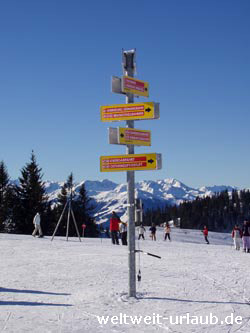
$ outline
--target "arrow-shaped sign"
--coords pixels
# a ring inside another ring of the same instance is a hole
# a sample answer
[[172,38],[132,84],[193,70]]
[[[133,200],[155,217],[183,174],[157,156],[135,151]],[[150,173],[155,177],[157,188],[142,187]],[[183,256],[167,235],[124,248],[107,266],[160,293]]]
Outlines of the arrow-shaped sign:
[[136,120],[159,119],[159,103],[149,102],[144,103],[137,103],[121,104],[102,106],[100,107],[101,115],[101,122],[110,122],[128,120]]
[[109,131],[109,143],[112,144],[132,145],[141,146],[150,146],[151,144],[151,131],[147,130],[141,130],[133,128],[111,128],[110,126]]
[[149,96],[148,89],[148,82],[143,81],[132,77],[127,76],[123,76],[122,78],[121,87],[122,92],[127,93],[134,94],[134,95],[147,97]]
[[[103,172],[125,171],[156,170],[161,169],[161,154],[151,153],[149,154],[132,154],[113,156],[101,156],[100,161],[100,171]],[[152,162],[147,162],[152,159]]]

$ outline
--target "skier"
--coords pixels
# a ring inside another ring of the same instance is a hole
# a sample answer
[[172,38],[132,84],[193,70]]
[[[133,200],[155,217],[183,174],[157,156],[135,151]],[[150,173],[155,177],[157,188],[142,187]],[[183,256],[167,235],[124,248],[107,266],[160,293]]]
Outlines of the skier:
[[243,250],[245,252],[246,252],[250,253],[250,226],[248,221],[246,220],[245,219],[242,231]]
[[142,223],[141,223],[139,227],[138,228],[138,232],[139,234],[138,239],[139,241],[141,237],[144,241],[145,239],[144,234],[146,231],[146,230]]
[[33,223],[35,227],[34,232],[33,230],[32,236],[35,237],[37,232],[39,232],[39,236],[37,237],[42,238],[43,236],[42,231],[40,223],[41,221],[40,214],[37,212],[33,219]]
[[105,230],[105,234],[107,238],[110,238],[110,234],[108,226]]
[[203,232],[204,237],[207,244],[209,244],[208,237],[208,229],[205,225],[204,228],[202,232]]
[[169,241],[171,241],[170,235],[171,229],[169,225],[170,224],[166,224],[165,229],[164,227],[165,235],[164,240],[166,241],[168,237]]
[[152,225],[149,230],[151,231],[151,235],[150,236],[152,239],[153,240],[157,241],[156,240],[156,230],[157,230],[154,223],[153,225],[152,223]]
[[85,230],[86,228],[86,224],[82,224],[82,237],[84,237]]
[[120,221],[119,229],[121,236],[122,245],[127,245],[127,224],[124,222]]
[[239,225],[235,225],[235,226],[232,231],[232,237],[234,241],[234,245],[236,250],[240,250],[240,241],[242,237],[242,233],[239,227],[237,226]]
[[118,237],[119,227],[120,219],[117,214],[113,211],[110,220],[110,229],[112,241],[113,244],[115,244],[119,245],[119,241]]

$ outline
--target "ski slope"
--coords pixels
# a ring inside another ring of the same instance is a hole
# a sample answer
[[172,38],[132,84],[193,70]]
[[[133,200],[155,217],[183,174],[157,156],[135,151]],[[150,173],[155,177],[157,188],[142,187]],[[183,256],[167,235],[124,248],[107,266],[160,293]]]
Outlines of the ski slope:
[[[128,276],[127,247],[112,245],[110,239],[83,239],[81,244],[77,238],[71,238],[67,243],[64,237],[56,237],[53,242],[47,237],[40,239],[25,235],[0,234],[0,332],[34,332],[38,333],[75,332],[189,332],[225,332],[250,333],[250,255],[233,249],[230,234],[209,233],[210,246],[206,244],[200,231],[174,229],[172,233],[172,242],[163,242],[163,230],[157,230],[157,242],[152,242],[147,231],[145,241],[141,240],[136,245],[142,250],[162,256],[162,260],[141,254],[137,256],[137,265],[140,259],[142,279],[137,286],[137,299],[128,298]],[[219,320],[216,325],[205,322],[207,316],[216,316]],[[240,322],[231,324],[227,316],[242,317]],[[177,325],[176,320],[181,321],[180,316],[189,316],[194,321],[188,322],[185,318]],[[205,324],[195,322],[200,315]],[[104,316],[100,325],[101,316]]]

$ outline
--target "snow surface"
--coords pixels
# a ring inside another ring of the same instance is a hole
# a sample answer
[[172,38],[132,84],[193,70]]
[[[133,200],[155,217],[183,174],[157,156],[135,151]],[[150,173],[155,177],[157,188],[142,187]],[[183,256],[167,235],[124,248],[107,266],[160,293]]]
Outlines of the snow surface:
[[[160,255],[162,260],[140,254],[140,266],[143,280],[137,285],[137,298],[128,298],[128,278],[127,247],[112,245],[110,239],[83,239],[81,244],[77,238],[70,238],[68,242],[62,237],[56,237],[52,243],[49,237],[41,239],[25,235],[0,234],[0,332],[53,332],[156,332],[239,332],[250,333],[250,277],[249,272],[250,255],[233,249],[230,234],[209,233],[210,245],[205,244],[201,231],[173,229],[172,234],[172,242],[163,242],[163,230],[158,229],[156,242],[151,241],[147,230],[145,241],[136,242],[136,246],[145,251]],[[172,325],[167,321],[148,325],[142,322],[138,324],[99,324],[97,316],[119,316],[120,314],[130,316],[150,316],[159,315],[164,317],[185,315],[188,313],[192,316],[207,316],[211,313],[221,320],[232,314],[243,318],[241,324],[195,325]],[[137,253],[137,267],[139,257]]]

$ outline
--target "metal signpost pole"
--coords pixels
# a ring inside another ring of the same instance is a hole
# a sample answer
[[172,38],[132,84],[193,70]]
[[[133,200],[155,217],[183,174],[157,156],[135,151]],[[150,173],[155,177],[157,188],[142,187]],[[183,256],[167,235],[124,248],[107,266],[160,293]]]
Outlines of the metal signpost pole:
[[122,63],[124,76],[121,78],[112,76],[111,85],[112,93],[126,94],[126,104],[100,106],[101,122],[126,121],[126,128],[109,128],[109,144],[115,144],[126,145],[126,155],[110,156],[100,156],[100,172],[127,171],[127,201],[128,207],[127,211],[128,219],[128,255],[129,277],[129,297],[136,297],[136,262],[135,253],[138,252],[135,248],[135,171],[144,170],[157,170],[162,168],[161,155],[156,153],[144,154],[134,154],[134,145],[147,146],[151,146],[151,131],[139,130],[134,128],[134,120],[159,119],[159,103],[149,102],[145,103],[134,103],[134,95],[138,96],[149,97],[149,83],[135,78],[134,79],[135,65],[135,50],[123,51],[122,54],[123,59]]
[[[135,228],[134,215],[135,209],[134,205],[135,201],[134,195],[135,187],[135,171],[127,171],[127,192],[128,208],[127,212],[128,216],[128,254],[129,276],[129,297],[136,297],[136,273],[135,250]],[[124,70],[126,76],[133,77],[134,75],[134,61],[135,51],[123,52]],[[127,93],[126,96],[126,103],[134,103],[134,98],[133,94]],[[126,152],[128,154],[134,154],[134,145],[127,145]],[[134,128],[134,121],[129,119],[126,123],[126,127],[130,128]]]

